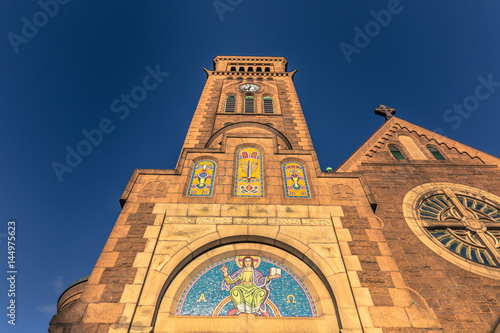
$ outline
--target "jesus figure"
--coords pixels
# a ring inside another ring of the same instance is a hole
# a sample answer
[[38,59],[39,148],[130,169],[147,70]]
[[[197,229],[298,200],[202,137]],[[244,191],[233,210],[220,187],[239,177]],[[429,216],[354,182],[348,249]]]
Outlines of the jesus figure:
[[[222,282],[222,289],[229,291],[231,299],[237,311],[236,315],[243,313],[252,313],[260,316],[267,312],[265,303],[269,296],[270,292],[269,286],[272,280],[281,276],[279,275],[269,275],[267,277],[254,267],[254,261],[252,257],[248,256],[243,259],[243,266],[229,276],[228,272],[228,268],[224,265],[220,268],[224,275],[224,279]],[[232,288],[228,287],[233,284]]]

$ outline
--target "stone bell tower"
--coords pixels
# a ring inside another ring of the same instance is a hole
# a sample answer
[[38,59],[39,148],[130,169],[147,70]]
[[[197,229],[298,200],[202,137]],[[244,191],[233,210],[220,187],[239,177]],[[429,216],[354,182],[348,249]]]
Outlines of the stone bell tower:
[[[338,239],[344,235],[340,220],[343,209],[332,197],[331,188],[334,181],[351,198],[361,197],[363,209],[372,211],[363,186],[357,178],[336,178],[321,172],[293,82],[294,72],[287,71],[287,60],[282,57],[265,57],[217,56],[212,70],[205,69],[207,80],[191,123],[175,170],[135,170],[121,198],[122,212],[90,277],[65,291],[58,303],[58,314],[52,319],[50,331],[54,333],[70,328],[116,332],[169,332],[295,331],[329,331],[359,329],[361,325],[353,299]],[[244,257],[252,258],[252,265],[245,270]],[[221,270],[227,268],[227,277]]]
[[[273,133],[277,136],[279,149],[286,149],[313,150],[311,140],[293,83],[293,76],[296,72],[287,72],[287,60],[282,57],[225,57],[219,56],[214,59],[214,70],[210,71],[206,69],[207,81],[188,132],[183,148],[219,148],[223,133],[229,132],[235,132],[234,127],[240,128],[244,125],[250,127],[266,128],[266,132]],[[238,132],[250,134],[246,129]],[[231,130],[227,127],[232,125]]]

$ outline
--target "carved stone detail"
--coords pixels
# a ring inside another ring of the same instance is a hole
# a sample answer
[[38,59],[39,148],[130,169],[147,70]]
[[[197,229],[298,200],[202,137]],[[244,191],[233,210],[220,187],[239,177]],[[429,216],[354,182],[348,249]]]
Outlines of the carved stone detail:
[[340,184],[332,186],[333,193],[333,197],[337,199],[348,200],[353,199],[354,197],[354,190],[350,187],[346,185]]
[[233,222],[231,217],[199,217],[197,218],[196,219],[196,223],[199,224],[232,224]]
[[332,225],[332,221],[329,219],[302,219],[302,224],[305,225]]
[[140,192],[139,196],[145,196],[162,197],[166,195],[167,185],[165,182],[160,181],[156,180],[158,181],[154,181],[146,183],[143,187],[141,192]]
[[267,218],[234,218],[233,220],[234,224],[267,224]]
[[299,219],[288,219],[278,218],[280,219],[274,218],[269,218],[269,224],[272,225],[299,225],[301,224],[301,220]]
[[195,222],[195,218],[193,217],[169,217],[165,218],[165,223],[172,224],[194,224]]

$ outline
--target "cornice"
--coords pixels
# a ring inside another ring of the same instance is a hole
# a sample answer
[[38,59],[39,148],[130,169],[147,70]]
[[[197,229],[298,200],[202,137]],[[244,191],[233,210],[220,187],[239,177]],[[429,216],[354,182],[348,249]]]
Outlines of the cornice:
[[207,77],[210,76],[226,76],[243,77],[247,78],[252,77],[293,77],[297,71],[297,70],[292,71],[294,72],[255,72],[221,71],[211,71],[205,68],[202,69],[207,73]]

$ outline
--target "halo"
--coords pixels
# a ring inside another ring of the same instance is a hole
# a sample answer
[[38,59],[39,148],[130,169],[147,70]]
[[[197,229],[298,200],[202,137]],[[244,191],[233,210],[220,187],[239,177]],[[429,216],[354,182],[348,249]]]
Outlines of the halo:
[[243,267],[243,259],[246,257],[251,257],[253,260],[254,266],[252,267],[256,268],[260,265],[261,261],[261,258],[258,256],[249,256],[246,255],[242,256],[237,256],[235,261],[238,267],[241,268]]

